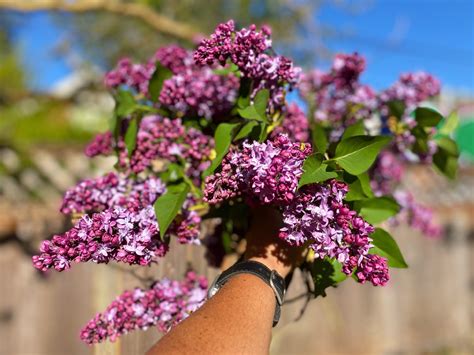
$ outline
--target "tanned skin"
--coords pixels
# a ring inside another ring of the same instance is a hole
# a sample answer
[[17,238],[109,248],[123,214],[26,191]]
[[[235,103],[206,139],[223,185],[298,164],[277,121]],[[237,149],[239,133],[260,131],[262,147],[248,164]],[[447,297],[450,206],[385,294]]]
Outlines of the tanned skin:
[[[246,274],[240,274],[233,277],[209,300],[198,310],[164,336],[148,351],[147,355],[174,354],[268,354],[271,340],[271,332],[276,300],[273,290],[262,280],[254,275]],[[285,277],[301,259],[301,249],[289,246],[277,236],[281,223],[281,215],[273,209],[267,208],[260,208],[253,211],[252,225],[246,237],[247,245],[245,259],[258,261]]]

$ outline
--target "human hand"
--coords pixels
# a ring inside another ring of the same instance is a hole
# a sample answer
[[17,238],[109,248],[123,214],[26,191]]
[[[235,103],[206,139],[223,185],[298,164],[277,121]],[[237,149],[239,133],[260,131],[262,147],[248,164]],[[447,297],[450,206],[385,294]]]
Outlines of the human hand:
[[252,260],[260,262],[269,268],[278,272],[282,277],[286,277],[294,267],[298,265],[303,259],[303,247],[290,246],[287,242],[279,238],[278,233],[283,223],[281,213],[274,208],[268,207],[257,207],[252,210],[252,215],[251,226],[246,236],[247,243],[245,255],[244,256],[246,260]]

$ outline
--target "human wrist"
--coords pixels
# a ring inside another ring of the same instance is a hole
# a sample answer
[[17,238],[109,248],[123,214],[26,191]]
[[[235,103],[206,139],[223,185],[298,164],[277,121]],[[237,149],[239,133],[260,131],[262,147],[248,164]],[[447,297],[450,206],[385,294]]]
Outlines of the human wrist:
[[262,256],[251,256],[247,255],[244,259],[246,260],[259,262],[267,267],[271,270],[275,270],[280,276],[285,277],[286,277],[291,270],[291,266],[284,263],[277,258],[272,255],[266,256],[268,255]]

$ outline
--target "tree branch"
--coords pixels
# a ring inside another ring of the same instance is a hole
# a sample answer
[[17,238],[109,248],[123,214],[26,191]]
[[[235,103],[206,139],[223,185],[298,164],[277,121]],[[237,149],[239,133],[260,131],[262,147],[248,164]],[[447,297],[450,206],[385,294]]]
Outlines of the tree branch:
[[151,8],[145,5],[137,3],[126,3],[116,0],[31,0],[27,1],[11,0],[0,0],[0,8],[22,12],[43,11],[62,11],[79,13],[99,11],[104,11],[123,16],[134,17],[143,21],[159,32],[181,39],[192,42],[198,34],[196,30],[187,25],[164,16],[158,13]]

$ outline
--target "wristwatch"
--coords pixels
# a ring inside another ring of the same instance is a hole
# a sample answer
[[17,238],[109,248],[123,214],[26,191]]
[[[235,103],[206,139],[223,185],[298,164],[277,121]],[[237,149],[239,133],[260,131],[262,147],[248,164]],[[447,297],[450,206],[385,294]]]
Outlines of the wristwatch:
[[208,299],[215,295],[222,286],[232,277],[238,274],[251,274],[257,276],[270,286],[274,292],[276,299],[276,306],[273,321],[273,326],[276,326],[280,318],[281,308],[286,290],[285,281],[283,277],[278,274],[275,270],[270,270],[268,267],[261,263],[256,261],[238,261],[238,262],[218,276],[211,285],[208,291]]

